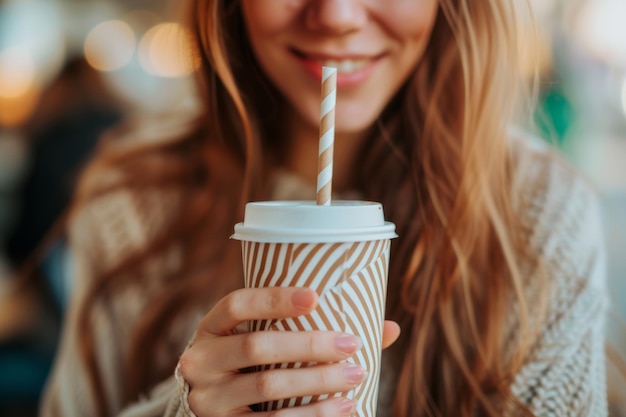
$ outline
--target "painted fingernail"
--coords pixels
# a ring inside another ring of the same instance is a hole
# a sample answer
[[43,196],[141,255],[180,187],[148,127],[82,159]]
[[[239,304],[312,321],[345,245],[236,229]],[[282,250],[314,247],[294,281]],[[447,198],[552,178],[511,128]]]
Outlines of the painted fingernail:
[[348,354],[353,354],[363,346],[362,342],[360,338],[350,335],[343,335],[335,338],[335,345],[336,349],[343,353]]
[[343,369],[344,376],[349,382],[357,384],[361,382],[367,375],[367,372],[357,365],[350,365]]
[[295,292],[292,296],[292,304],[296,307],[303,310],[309,310],[313,305],[315,301],[315,294],[312,290],[306,289],[302,289]]
[[337,406],[340,412],[341,412],[346,415],[351,415],[355,408],[355,404],[354,400],[343,398],[338,402]]

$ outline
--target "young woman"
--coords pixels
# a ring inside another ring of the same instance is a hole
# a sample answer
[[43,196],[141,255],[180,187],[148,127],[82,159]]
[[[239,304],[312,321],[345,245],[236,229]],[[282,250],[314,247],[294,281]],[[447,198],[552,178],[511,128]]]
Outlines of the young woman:
[[[58,358],[42,407],[43,416],[250,416],[256,404],[279,398],[349,391],[361,382],[367,371],[341,362],[359,348],[358,335],[321,332],[245,334],[237,326],[245,320],[299,316],[315,308],[317,296],[312,290],[292,288],[243,290],[239,243],[228,240],[247,200],[314,198],[321,65],[338,67],[338,85],[334,186],[338,198],[355,197],[382,202],[388,219],[396,224],[399,237],[392,247],[385,332],[384,354],[377,416],[602,416],[607,414],[602,325],[606,302],[601,230],[597,202],[589,187],[546,148],[511,128],[518,98],[514,0],[189,0],[189,16],[199,62],[200,113],[185,130],[141,129],[103,151],[86,172],[77,197],[70,235],[76,270],[72,302]],[[261,416],[350,416],[355,406],[349,398],[337,398]],[[257,364],[315,360],[316,368],[242,372]]]

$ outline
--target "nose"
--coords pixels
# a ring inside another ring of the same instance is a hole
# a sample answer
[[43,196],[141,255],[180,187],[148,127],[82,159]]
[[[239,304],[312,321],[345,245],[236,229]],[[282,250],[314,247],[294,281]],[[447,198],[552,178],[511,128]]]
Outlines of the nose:
[[344,34],[352,32],[361,28],[367,23],[368,16],[366,8],[361,0],[314,0],[310,2],[305,16],[306,24],[309,29],[318,30],[334,34]]

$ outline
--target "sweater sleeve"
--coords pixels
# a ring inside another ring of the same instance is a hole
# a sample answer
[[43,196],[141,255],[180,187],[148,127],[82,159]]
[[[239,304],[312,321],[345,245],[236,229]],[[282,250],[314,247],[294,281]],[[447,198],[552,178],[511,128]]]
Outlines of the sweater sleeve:
[[[76,217],[69,230],[70,249],[73,267],[71,295],[52,372],[46,385],[40,406],[40,417],[81,417],[95,415],[95,402],[92,388],[80,351],[81,335],[78,330],[79,310],[87,291],[93,283],[94,272],[106,265],[114,265],[123,256],[143,246],[151,233],[146,226],[155,222],[154,218],[146,218],[145,211],[126,193],[116,193],[86,206]],[[194,417],[189,409],[185,387],[173,375],[132,404],[125,404],[123,399],[124,369],[123,355],[132,334],[133,324],[150,297],[150,288],[130,285],[128,289],[114,297],[102,297],[91,310],[92,316],[90,331],[94,341],[96,366],[99,370],[99,379],[110,416],[137,417]],[[188,335],[185,329],[179,342],[182,350],[187,342]],[[194,317],[186,321],[190,323],[196,321]]]
[[177,368],[173,376],[155,387],[148,396],[141,398],[138,402],[128,405],[117,417],[196,417],[190,408],[187,400],[189,393],[189,385],[184,381]]
[[[40,417],[69,417],[91,415],[95,413],[95,402],[89,378],[81,356],[80,346],[83,335],[79,333],[80,308],[88,290],[92,285],[96,265],[95,258],[104,261],[115,258],[116,254],[106,250],[106,240],[115,227],[108,229],[105,234],[98,221],[106,217],[106,206],[110,203],[114,206],[125,206],[128,202],[125,196],[114,196],[102,206],[100,200],[86,207],[75,219],[68,230],[70,253],[72,264],[70,294],[59,345],[51,374],[46,385],[40,407]],[[115,328],[111,303],[103,301],[94,306],[90,329],[94,344],[97,348],[95,352],[95,361],[100,373],[100,379],[109,411],[119,409],[121,405],[121,375],[120,371],[122,342]]]
[[[584,182],[561,164],[552,162],[543,170],[535,170],[542,178],[543,188],[533,196],[531,204],[526,207],[533,220],[532,232],[530,237],[531,245],[538,252],[543,268],[541,276],[550,279],[550,294],[547,311],[538,339],[533,345],[532,354],[513,381],[512,392],[538,416],[569,416],[602,417],[608,414],[607,406],[604,344],[604,325],[608,301],[605,285],[606,265],[603,232],[599,204],[594,192]],[[532,311],[533,297],[529,296],[529,305]]]

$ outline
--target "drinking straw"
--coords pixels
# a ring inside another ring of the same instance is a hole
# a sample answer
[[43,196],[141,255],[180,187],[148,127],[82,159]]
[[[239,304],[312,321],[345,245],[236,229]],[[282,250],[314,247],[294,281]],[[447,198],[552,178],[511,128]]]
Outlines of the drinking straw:
[[317,205],[331,205],[333,157],[335,125],[336,90],[337,72],[336,68],[328,67],[322,67],[321,102],[318,165],[317,190]]

